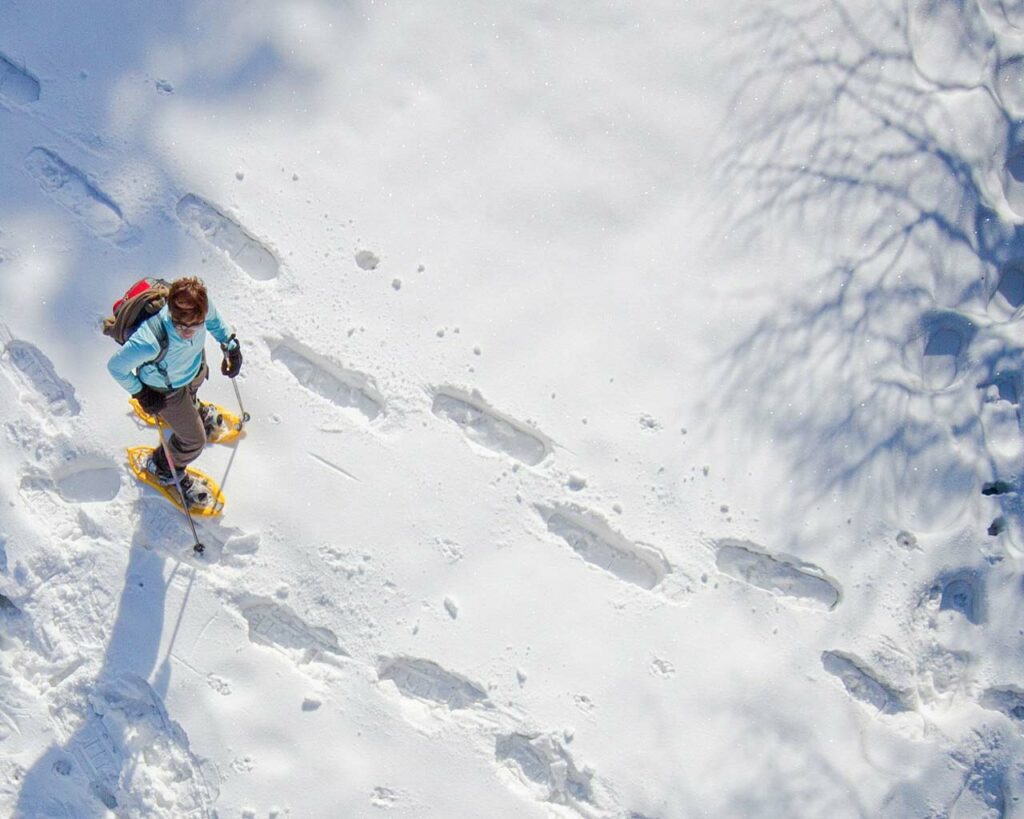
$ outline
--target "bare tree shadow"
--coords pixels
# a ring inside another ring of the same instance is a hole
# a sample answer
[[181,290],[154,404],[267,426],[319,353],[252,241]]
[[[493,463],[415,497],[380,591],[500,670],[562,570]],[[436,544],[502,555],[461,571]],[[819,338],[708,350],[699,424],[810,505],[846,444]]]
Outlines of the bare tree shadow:
[[[742,137],[721,160],[727,189],[735,201],[729,206],[729,232],[741,241],[767,243],[774,233],[808,236],[807,245],[825,261],[820,275],[803,283],[776,313],[763,317],[718,363],[719,390],[708,415],[723,419],[738,403],[745,423],[787,457],[795,507],[840,494],[847,506],[868,510],[913,545],[912,530],[947,531],[975,525],[978,545],[965,560],[964,576],[989,577],[1000,559],[1024,542],[1024,506],[1021,502],[1021,391],[1024,351],[1018,331],[1024,308],[1024,176],[1018,158],[1024,138],[1024,85],[1005,82],[1019,73],[1019,56],[999,40],[1013,24],[999,0],[987,0],[984,11],[974,2],[857,4],[833,1],[757,11],[744,30],[740,50],[747,57],[734,108]],[[926,788],[911,776],[892,788],[882,812],[892,817],[917,810]],[[989,795],[1000,777],[979,774],[967,790]],[[856,558],[891,564],[893,545]],[[1001,514],[1004,524],[985,533],[976,518]],[[962,777],[951,777],[948,802],[961,798]]]
[[[892,469],[894,459],[908,470],[921,464],[928,482],[912,491],[932,494],[931,507],[960,503],[961,497],[1009,466],[987,446],[984,401],[1020,401],[1010,385],[1019,382],[1024,349],[1010,332],[1024,305],[1024,231],[1013,208],[1013,157],[1024,139],[1024,124],[1013,115],[1019,100],[1003,101],[996,80],[1007,61],[966,22],[947,37],[948,57],[958,70],[924,72],[925,33],[934,38],[926,3],[892,4],[853,9],[840,0],[789,10],[759,9],[743,32],[740,50],[747,66],[734,107],[742,138],[721,160],[727,188],[735,200],[729,209],[730,234],[741,241],[761,242],[781,228],[806,232],[817,253],[834,260],[818,279],[743,337],[720,363],[720,405],[711,409],[712,418],[740,395],[747,422],[789,452],[796,489],[812,498],[860,490],[865,501],[876,503],[911,490]],[[983,46],[994,52],[992,63],[973,83],[965,83]],[[993,394],[977,389],[1002,384]]]

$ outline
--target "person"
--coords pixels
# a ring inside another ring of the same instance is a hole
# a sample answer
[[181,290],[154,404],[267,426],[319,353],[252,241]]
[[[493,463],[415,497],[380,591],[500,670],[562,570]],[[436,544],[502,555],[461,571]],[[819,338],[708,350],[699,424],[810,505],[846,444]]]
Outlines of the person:
[[[220,343],[224,356],[220,371],[229,378],[236,378],[243,362],[240,345],[232,329],[222,318],[210,299],[204,282],[195,276],[176,279],[170,286],[165,304],[158,313],[141,324],[108,363],[108,370],[119,384],[136,399],[144,411],[163,419],[173,432],[167,444],[171,459],[169,464],[164,446],[156,447],[147,459],[146,468],[164,486],[174,485],[176,471],[186,505],[203,505],[208,499],[205,488],[195,483],[185,470],[201,453],[215,421],[212,405],[198,401],[198,389],[210,375],[204,351],[207,331]],[[166,351],[161,358],[162,339],[166,339]]]

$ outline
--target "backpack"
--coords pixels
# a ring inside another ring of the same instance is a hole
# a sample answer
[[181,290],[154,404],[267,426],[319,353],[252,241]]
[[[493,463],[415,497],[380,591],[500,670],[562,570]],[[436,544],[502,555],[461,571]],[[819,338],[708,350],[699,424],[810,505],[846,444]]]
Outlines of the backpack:
[[[102,332],[113,339],[117,344],[122,345],[146,322],[156,316],[166,303],[169,286],[167,281],[157,278],[143,278],[134,283],[112,306],[112,315],[104,319]],[[159,364],[167,353],[168,339],[162,323],[158,322],[152,326],[160,344],[160,353],[156,358],[141,365],[154,364],[166,376]]]

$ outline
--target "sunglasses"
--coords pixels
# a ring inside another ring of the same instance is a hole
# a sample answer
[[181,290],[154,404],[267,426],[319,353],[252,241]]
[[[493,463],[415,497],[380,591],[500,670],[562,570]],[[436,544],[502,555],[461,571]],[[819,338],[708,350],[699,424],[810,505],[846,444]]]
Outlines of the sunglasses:
[[172,323],[175,328],[180,331],[186,331],[196,329],[202,326],[206,320],[202,320],[196,323],[186,323],[174,321],[172,319]]

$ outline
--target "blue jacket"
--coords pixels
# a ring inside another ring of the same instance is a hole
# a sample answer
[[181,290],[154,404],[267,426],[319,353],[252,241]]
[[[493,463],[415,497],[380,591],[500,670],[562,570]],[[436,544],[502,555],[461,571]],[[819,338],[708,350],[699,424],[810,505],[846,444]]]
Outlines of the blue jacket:
[[[191,339],[185,340],[177,332],[170,318],[169,307],[165,305],[159,313],[139,326],[117,353],[108,361],[108,369],[118,383],[131,394],[137,393],[144,384],[162,391],[180,388],[190,383],[197,375],[202,364],[207,329],[221,343],[227,342],[233,331],[221,318],[212,301],[210,301],[204,325],[199,328]],[[155,327],[159,323],[167,340],[167,352],[158,366],[149,363],[159,356],[161,345]],[[237,345],[237,341],[233,340],[231,346]]]

